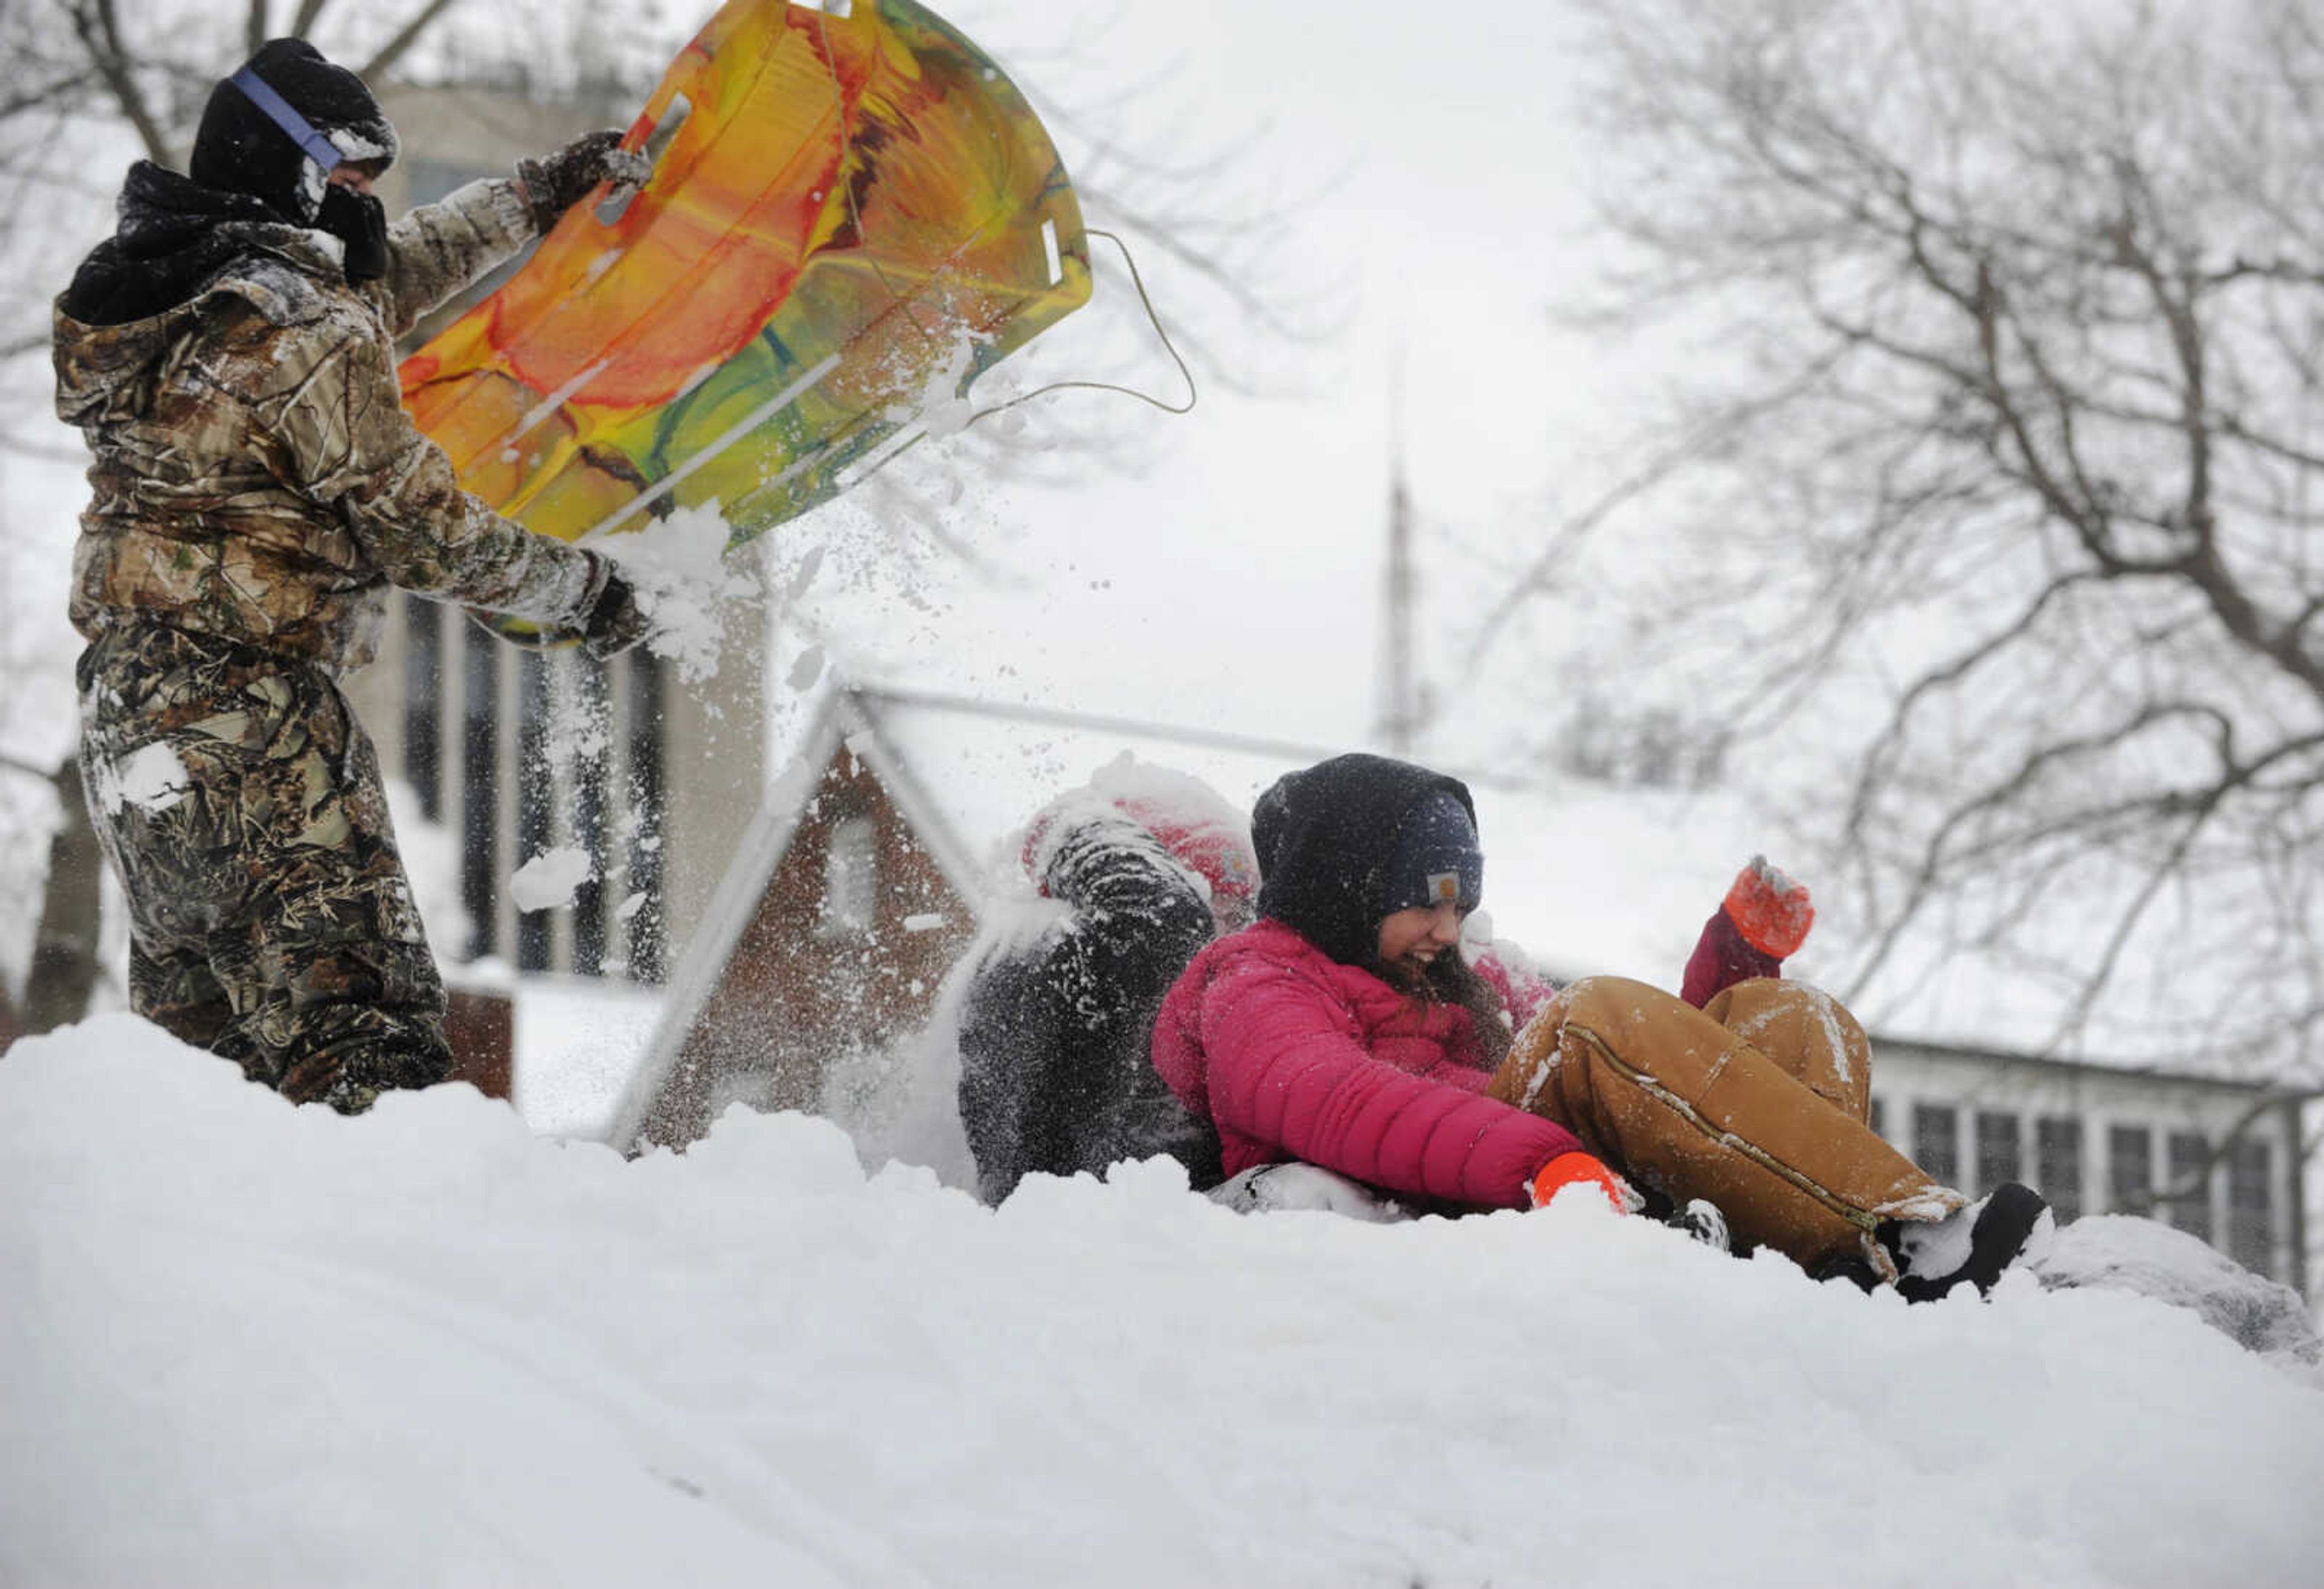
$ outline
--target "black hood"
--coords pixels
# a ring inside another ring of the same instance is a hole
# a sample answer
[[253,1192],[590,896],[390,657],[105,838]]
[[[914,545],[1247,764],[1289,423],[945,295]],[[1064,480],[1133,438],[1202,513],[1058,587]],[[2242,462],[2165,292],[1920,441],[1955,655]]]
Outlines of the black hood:
[[1332,958],[1345,964],[1368,966],[1375,960],[1388,873],[1404,819],[1426,795],[1440,790],[1452,793],[1474,822],[1474,804],[1467,786],[1457,779],[1402,761],[1354,752],[1286,776],[1262,794],[1253,810],[1252,831],[1261,872],[1259,913],[1292,927]]
[[189,301],[254,245],[299,234],[261,201],[250,196],[210,188],[147,161],[132,166],[117,203],[117,230],[83,262],[58,307],[86,326],[106,326],[146,319]]
[[208,188],[254,197],[274,211],[277,219],[306,225],[317,222],[331,165],[344,161],[383,171],[399,153],[397,134],[368,87],[355,73],[329,61],[304,40],[284,37],[265,42],[242,68],[271,90],[329,145],[330,162],[307,152],[232,78],[217,83],[208,100],[188,164],[191,178]]

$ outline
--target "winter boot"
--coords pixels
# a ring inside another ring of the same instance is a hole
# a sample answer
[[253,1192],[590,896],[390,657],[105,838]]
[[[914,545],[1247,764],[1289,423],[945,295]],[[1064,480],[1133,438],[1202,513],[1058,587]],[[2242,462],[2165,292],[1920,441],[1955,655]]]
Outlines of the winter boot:
[[1900,1272],[1897,1290],[1910,1302],[1939,1300],[1962,1281],[1973,1282],[1980,1295],[1988,1292],[2002,1272],[2055,1226],[2047,1201],[2028,1187],[2009,1181],[1985,1197],[1936,1222],[1886,1222],[1878,1228],[1877,1238],[1895,1259]]
[[1733,1241],[1724,1213],[1706,1199],[1693,1199],[1682,1207],[1670,1197],[1653,1188],[1633,1185],[1633,1190],[1644,1205],[1636,1210],[1642,1217],[1682,1229],[1699,1243],[1737,1256],[1748,1256],[1748,1246]]

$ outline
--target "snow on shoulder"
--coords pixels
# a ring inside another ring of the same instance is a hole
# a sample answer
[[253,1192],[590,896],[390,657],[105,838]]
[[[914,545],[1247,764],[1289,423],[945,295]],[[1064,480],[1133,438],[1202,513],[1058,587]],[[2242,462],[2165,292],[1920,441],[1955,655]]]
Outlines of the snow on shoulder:
[[1378,1226],[1299,1214],[1239,1217],[1192,1195],[1166,1163],[1121,1167],[1107,1183],[1037,1178],[995,1211],[908,1167],[865,1174],[847,1138],[825,1121],[734,1111],[683,1158],[548,1140],[465,1087],[389,1097],[363,1119],[293,1107],[131,1016],[109,1016],[15,1048],[0,1077],[0,1582],[57,1584],[280,1582],[796,1584],[2034,1584],[2056,1585],[2312,1583],[2324,1552],[2324,1393],[2240,1348],[2188,1311],[2116,1292],[2006,1281],[1992,1300],[1905,1308],[1569,1200],[1545,1212]]

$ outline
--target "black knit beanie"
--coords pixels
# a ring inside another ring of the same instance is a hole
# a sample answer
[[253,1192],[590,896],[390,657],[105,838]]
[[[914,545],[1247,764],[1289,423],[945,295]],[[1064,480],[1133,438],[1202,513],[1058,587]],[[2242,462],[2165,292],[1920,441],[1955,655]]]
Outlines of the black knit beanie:
[[1464,911],[1473,910],[1480,900],[1484,868],[1475,824],[1467,806],[1449,791],[1439,789],[1415,805],[1405,816],[1383,879],[1382,914],[1452,902]]
[[[255,196],[288,221],[303,225],[314,225],[327,185],[329,170],[231,77],[214,87],[201,118],[188,170],[193,179],[206,188]],[[270,40],[244,67],[325,138],[340,161],[384,170],[399,153],[398,136],[368,88],[355,73],[330,62],[303,39]]]
[[[1339,757],[1284,776],[1261,795],[1252,813],[1252,831],[1261,874],[1259,913],[1294,928],[1333,959],[1350,965],[1369,965],[1377,956],[1379,923],[1390,911],[1391,879],[1408,822],[1413,827],[1412,856],[1452,859],[1465,904],[1472,906],[1482,891],[1482,857],[1474,850],[1474,805],[1466,785],[1453,778],[1401,760],[1358,753]],[[1445,842],[1448,827],[1464,831],[1468,848]],[[1446,796],[1464,822],[1450,824],[1439,796]]]

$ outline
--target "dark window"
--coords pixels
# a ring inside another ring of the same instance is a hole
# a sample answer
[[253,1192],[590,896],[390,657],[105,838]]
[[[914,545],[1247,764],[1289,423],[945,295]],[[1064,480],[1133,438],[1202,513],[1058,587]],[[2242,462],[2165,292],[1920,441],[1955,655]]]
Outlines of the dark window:
[[[523,865],[552,848],[552,796],[555,776],[547,754],[549,709],[548,657],[539,650],[528,650],[518,657],[519,683],[518,767],[521,769],[517,786],[517,864]],[[547,909],[520,913],[516,918],[516,961],[521,970],[543,972],[551,967],[554,913]]]
[[2083,1126],[2081,1120],[2072,1117],[2039,1118],[2036,1125],[2037,1166],[2037,1189],[2049,1200],[2057,1222],[2064,1223],[2078,1217],[2082,1209]]
[[1984,1193],[2005,1182],[2023,1180],[2023,1166],[2019,1116],[2012,1112],[1978,1111],[1974,1119],[1978,1172],[1977,1191]]
[[443,608],[434,602],[406,594],[402,601],[405,620],[402,728],[404,776],[416,794],[420,817],[432,823],[442,821],[442,729],[440,702],[443,659]]
[[463,901],[471,921],[469,958],[480,958],[495,952],[500,857],[497,712],[499,655],[497,643],[473,633],[463,648],[463,709],[462,838]]
[[2174,1195],[2169,1205],[2170,1221],[2175,1227],[2209,1242],[2215,1240],[2210,1195],[2209,1144],[2201,1133],[2171,1133],[2167,1144],[2169,1165],[2168,1182]]
[[1958,1110],[1950,1106],[1915,1104],[1913,1110],[1914,1161],[1932,1179],[1948,1187],[1959,1183],[1960,1167],[1958,1148]]
[[640,983],[659,983],[665,976],[663,905],[664,857],[662,851],[666,807],[664,726],[662,712],[661,663],[640,647],[626,654],[628,712],[627,769],[634,826],[630,834],[628,860],[629,886],[641,901],[627,917],[630,975]]
[[[608,748],[602,731],[586,731],[582,751],[575,758],[573,805],[576,841],[588,852],[591,877],[576,890],[572,904],[572,969],[584,976],[602,976],[606,951],[604,869],[608,862]],[[576,651],[567,653],[578,721],[593,730],[601,730],[606,720],[604,664]]]
[[2237,1138],[2228,1149],[2228,1252],[2237,1262],[2259,1274],[2273,1277],[2274,1256],[2274,1196],[2272,1144],[2265,1140],[2246,1135]]
[[2145,1127],[2116,1125],[2109,1128],[2108,1211],[2144,1215],[2151,1212],[2153,1181],[2151,1131]]

